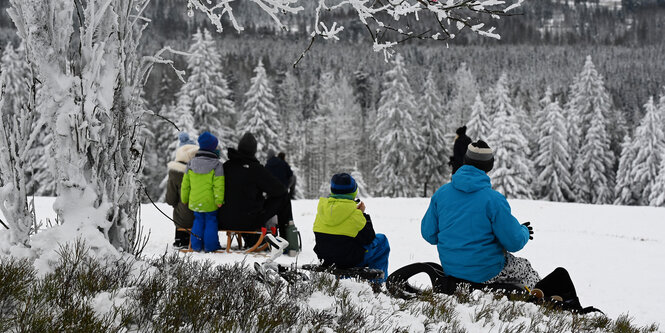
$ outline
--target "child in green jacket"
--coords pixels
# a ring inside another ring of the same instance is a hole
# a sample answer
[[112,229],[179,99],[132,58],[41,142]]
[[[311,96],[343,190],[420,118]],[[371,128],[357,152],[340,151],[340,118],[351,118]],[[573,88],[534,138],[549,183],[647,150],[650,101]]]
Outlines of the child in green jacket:
[[217,225],[217,210],[224,203],[224,176],[223,167],[217,152],[218,140],[215,136],[206,131],[199,136],[198,141],[200,149],[192,160],[187,164],[187,168],[182,180],[181,193],[181,199],[194,213],[194,220],[192,229],[191,246],[193,250],[199,252],[202,248],[207,252],[212,252],[220,249]]

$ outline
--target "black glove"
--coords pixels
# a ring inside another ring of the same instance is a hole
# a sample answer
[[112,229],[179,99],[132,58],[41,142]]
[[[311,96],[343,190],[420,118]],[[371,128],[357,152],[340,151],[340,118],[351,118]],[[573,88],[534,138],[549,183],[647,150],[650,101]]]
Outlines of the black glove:
[[530,225],[530,222],[526,222],[522,224],[522,225],[527,227],[529,232],[529,239],[532,240],[533,240],[533,236],[532,236],[534,232],[533,233],[533,229]]

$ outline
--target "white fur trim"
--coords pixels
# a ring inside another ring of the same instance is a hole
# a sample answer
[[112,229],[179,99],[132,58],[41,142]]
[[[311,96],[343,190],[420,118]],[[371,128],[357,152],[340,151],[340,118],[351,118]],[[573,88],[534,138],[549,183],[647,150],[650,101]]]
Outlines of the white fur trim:
[[171,161],[173,162],[169,162],[167,165],[168,170],[172,170],[180,172],[184,174],[186,171],[186,164],[183,164],[179,162]]
[[178,162],[183,162],[187,163],[193,159],[200,148],[196,145],[183,145],[176,150],[176,156],[175,161]]

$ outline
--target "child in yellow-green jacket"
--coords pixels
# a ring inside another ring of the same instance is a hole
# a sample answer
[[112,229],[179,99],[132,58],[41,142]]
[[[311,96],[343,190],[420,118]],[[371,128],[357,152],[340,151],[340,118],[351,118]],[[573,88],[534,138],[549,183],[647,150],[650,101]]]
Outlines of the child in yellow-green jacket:
[[221,248],[219,242],[217,224],[217,210],[224,202],[224,188],[225,184],[223,168],[218,155],[218,138],[206,131],[198,137],[199,149],[195,157],[187,164],[187,168],[182,180],[181,193],[181,199],[194,213],[194,219],[191,238],[191,246],[193,251],[199,251],[203,248],[207,252],[215,251]]

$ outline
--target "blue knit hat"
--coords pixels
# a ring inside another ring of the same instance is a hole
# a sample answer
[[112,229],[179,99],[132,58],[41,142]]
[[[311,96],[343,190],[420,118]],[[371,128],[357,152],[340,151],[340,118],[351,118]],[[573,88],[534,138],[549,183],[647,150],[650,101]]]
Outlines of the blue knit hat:
[[334,194],[345,194],[354,193],[357,189],[357,184],[353,177],[346,173],[341,173],[333,175],[330,182],[331,186],[331,192]]
[[179,142],[179,147],[190,144],[191,145],[195,145],[197,144],[196,141],[192,140],[188,134],[187,132],[180,132],[178,136]]
[[218,139],[213,135],[207,131],[204,132],[198,137],[198,141],[200,149],[208,151],[213,152],[215,151],[218,145]]

